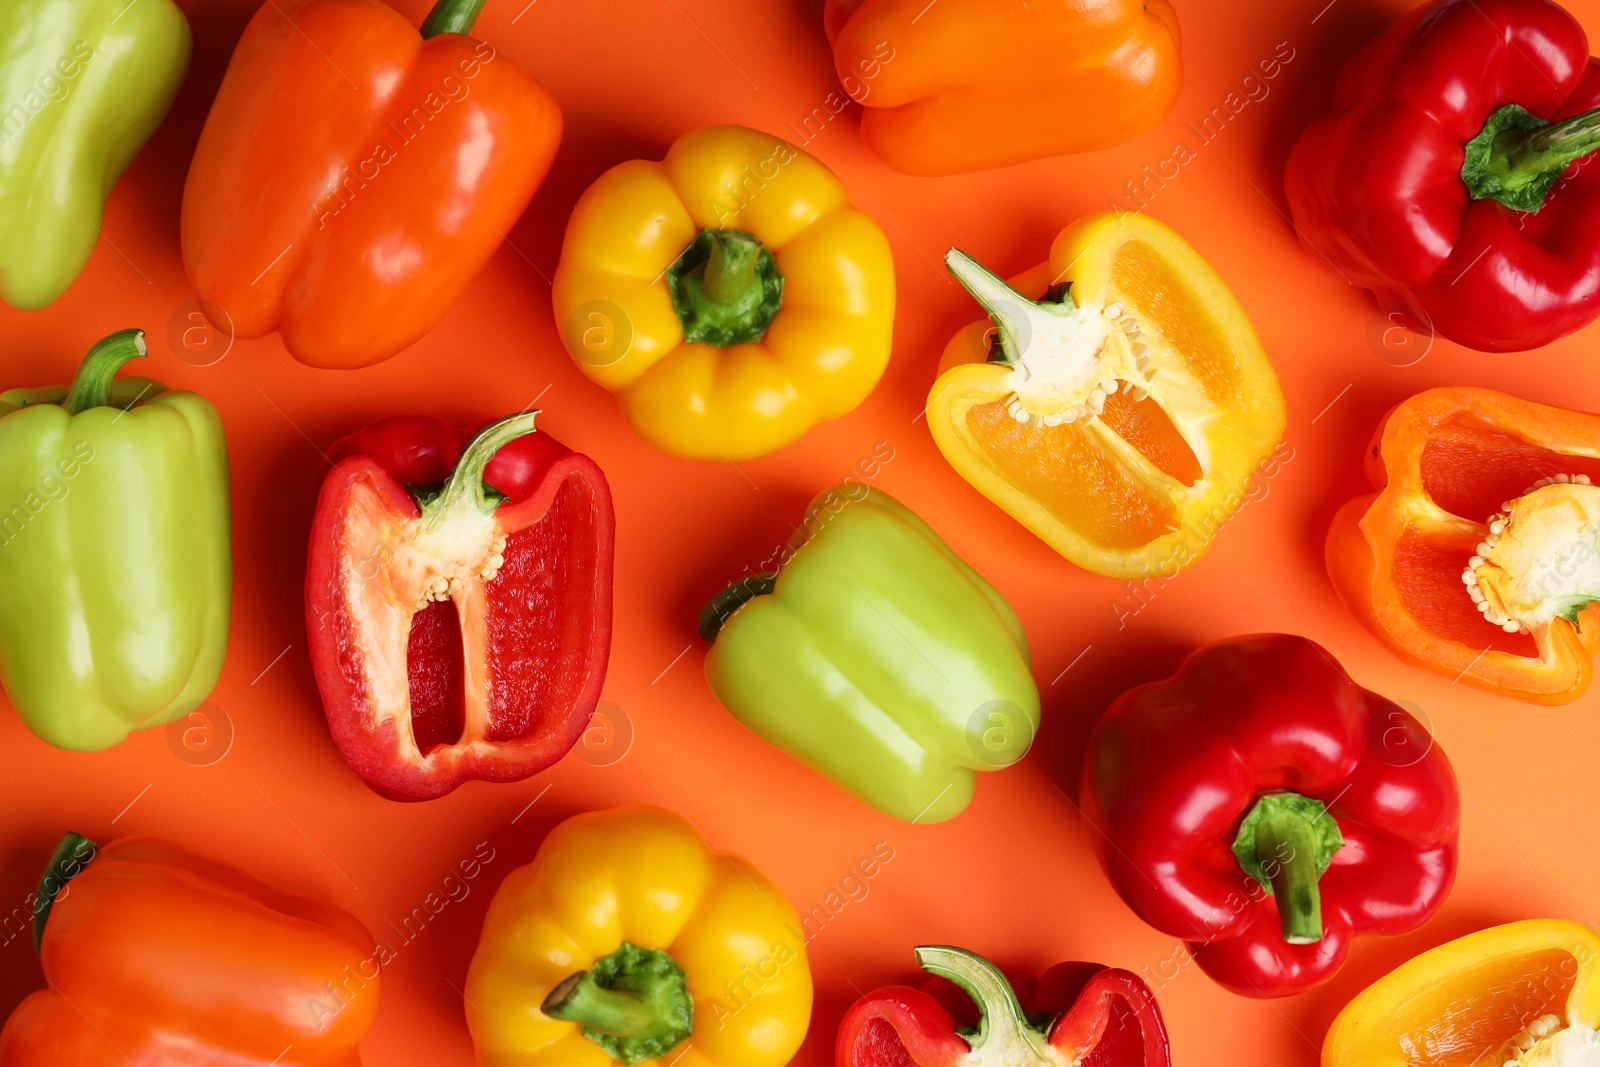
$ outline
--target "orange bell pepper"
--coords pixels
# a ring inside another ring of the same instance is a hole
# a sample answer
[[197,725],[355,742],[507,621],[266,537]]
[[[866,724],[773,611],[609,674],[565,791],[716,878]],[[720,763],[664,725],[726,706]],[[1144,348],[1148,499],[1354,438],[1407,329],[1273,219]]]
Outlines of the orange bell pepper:
[[1048,262],[1006,284],[966,254],[953,249],[945,261],[992,318],[972,324],[950,342],[926,405],[928,426],[943,455],[968,482],[1069,560],[1096,573],[1123,578],[1170,577],[1199,558],[1218,530],[1244,500],[1253,479],[1273,476],[1286,415],[1281,389],[1247,316],[1214,270],[1171,229],[1141,214],[1100,214],[1082,218],[1056,237]]
[[1588,688],[1600,637],[1600,488],[1589,483],[1600,478],[1600,416],[1539,405],[1486,389],[1453,387],[1429,390],[1398,404],[1379,427],[1367,457],[1368,475],[1380,491],[1348,502],[1334,518],[1326,543],[1326,562],[1333,583],[1345,605],[1402,657],[1452,678],[1525,701],[1550,705],[1573,701]]
[[63,837],[33,899],[35,938],[49,987],[25,998],[0,1031],[0,1067],[127,1067],[131,1064],[203,1067],[360,1067],[357,1045],[378,1013],[381,965],[392,959],[393,949],[377,947],[358,919],[335,907],[270,886],[236,870],[155,839],[129,836],[99,848],[75,833]]
[[824,20],[838,74],[850,96],[865,107],[861,134],[870,148],[896,170],[919,175],[959,174],[1119,144],[1153,127],[1173,105],[1181,84],[1178,21],[1167,0],[1163,0],[978,0],[826,0]]
[[1577,922],[1543,919],[1521,921],[1485,929],[1436,947],[1408,961],[1360,993],[1337,1016],[1324,1040],[1321,1063],[1329,1067],[1550,1067],[1593,1063],[1600,1032],[1600,935]]
[[400,14],[377,0],[271,0],[256,13],[239,41],[200,137],[185,187],[181,219],[183,257],[194,292],[236,337],[255,338],[277,330],[298,361],[320,367],[360,367],[387,359],[426,334],[495,251],[543,181],[559,142],[562,124],[558,105],[544,89],[488,45],[465,36],[485,0],[440,0],[419,32]]

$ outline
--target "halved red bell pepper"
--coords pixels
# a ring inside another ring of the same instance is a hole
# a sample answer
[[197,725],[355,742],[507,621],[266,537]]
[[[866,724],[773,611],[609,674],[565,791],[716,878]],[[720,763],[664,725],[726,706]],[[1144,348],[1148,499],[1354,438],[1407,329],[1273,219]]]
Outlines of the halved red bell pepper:
[[1199,967],[1234,992],[1262,997],[1288,996],[1327,979],[1342,965],[1352,937],[1366,933],[1397,935],[1418,927],[1440,907],[1455,878],[1460,799],[1451,765],[1423,726],[1395,703],[1356,685],[1323,648],[1298,635],[1266,634],[1221,640],[1193,652],[1169,679],[1132,688],[1112,703],[1091,734],[1080,784],[1080,805],[1099,859],[1119,894],[1142,919],[1165,934],[1183,938]]
[[1146,983],[1130,972],[1082,962],[1060,963],[1038,978],[1004,971],[969,950],[946,946],[925,946],[915,949],[917,963],[936,976],[921,987],[888,986],[863,996],[845,1013],[836,1042],[835,1067],[1066,1067],[1169,1067],[1169,1042],[1156,1000]]
[[595,462],[532,428],[536,411],[505,418],[468,435],[437,419],[415,415],[382,420],[335,444],[312,523],[305,596],[311,658],[333,739],[352,768],[378,793],[401,801],[443,796],[467,780],[518,781],[546,768],[567,752],[582,734],[600,695],[610,644],[614,516],[607,482]]
[[1330,264],[1346,281],[1370,289],[1387,309],[1412,313],[1414,320],[1461,344],[1490,352],[1535,349],[1592,321],[1600,311],[1600,173],[1590,158],[1600,141],[1600,72],[1578,19],[1549,0],[1435,0],[1417,7],[1374,38],[1345,64],[1336,83],[1333,112],[1305,129],[1288,158],[1284,189],[1301,242],[1318,261]]

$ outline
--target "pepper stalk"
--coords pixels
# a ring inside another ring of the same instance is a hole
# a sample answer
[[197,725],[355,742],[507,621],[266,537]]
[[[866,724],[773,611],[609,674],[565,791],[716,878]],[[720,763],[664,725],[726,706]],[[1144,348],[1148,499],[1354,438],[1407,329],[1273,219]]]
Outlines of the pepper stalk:
[[542,1002],[541,1011],[551,1018],[578,1023],[584,1036],[596,1044],[613,1059],[625,1065],[661,1057],[682,1043],[692,1033],[694,1004],[686,986],[686,974],[667,952],[636,946],[624,940],[616,951],[595,961],[590,970],[576,972],[555,986]]
[[34,895],[33,939],[36,951],[42,951],[42,941],[47,921],[56,900],[71,879],[76,876],[95,855],[98,849],[94,842],[79,834],[69,831],[59,840],[41,876]]
[[666,273],[669,294],[686,341],[720,347],[759,342],[781,306],[784,281],[771,252],[753,235],[740,230],[707,228],[700,231]]
[[1460,174],[1474,200],[1492,199],[1516,211],[1539,212],[1550,190],[1572,163],[1600,148],[1600,109],[1590,110],[1554,123],[1540,118],[1516,104],[1507,104],[1490,115],[1480,133],[1465,145],[1465,155]]
[[980,1013],[977,1028],[963,1027],[958,1032],[971,1049],[968,1064],[993,1064],[999,1067],[1033,1064],[1065,1064],[1064,1057],[1049,1043],[1049,1031],[1056,1019],[1051,1018],[1041,1027],[1028,1018],[1008,980],[995,964],[972,952],[955,946],[918,946],[915,951],[916,962],[926,971],[954,982],[971,998]]
[[115,332],[96,342],[84,357],[75,373],[63,404],[68,415],[76,415],[90,408],[110,405],[110,387],[115,376],[128,361],[147,356],[147,347],[142,329],[131,328]]
[[1276,897],[1284,940],[1292,945],[1320,942],[1323,932],[1318,884],[1333,855],[1344,843],[1338,824],[1322,802],[1293,792],[1264,792],[1243,819],[1232,849],[1245,873]]
[[420,27],[420,35],[425,40],[444,33],[466,34],[470,32],[486,0],[438,0]]

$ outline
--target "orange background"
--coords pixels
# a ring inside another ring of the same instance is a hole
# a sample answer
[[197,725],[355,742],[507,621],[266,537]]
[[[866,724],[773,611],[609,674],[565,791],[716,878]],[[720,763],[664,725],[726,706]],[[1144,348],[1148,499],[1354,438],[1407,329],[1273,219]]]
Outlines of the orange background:
[[[385,365],[347,373],[299,367],[275,338],[237,343],[221,361],[200,368],[173,353],[189,299],[176,240],[182,179],[209,102],[255,0],[181,0],[196,32],[194,65],[173,114],[115,189],[95,257],[64,299],[41,313],[5,312],[4,387],[63,382],[93,339],[131,324],[150,331],[149,376],[207,394],[223,412],[233,464],[236,580],[230,653],[213,701],[235,733],[227,755],[208,767],[181,760],[159,728],[95,756],[54,751],[0,713],[0,912],[22,906],[58,833],[70,827],[101,841],[132,832],[162,834],[348,908],[382,938],[485,841],[496,857],[385,969],[381,1016],[363,1051],[368,1065],[471,1063],[459,989],[492,891],[562,817],[630,801],[680,810],[720,848],[748,855],[803,912],[821,903],[880,841],[895,855],[810,943],[818,999],[800,1064],[827,1063],[840,1014],[861,991],[913,976],[912,945],[946,941],[1034,970],[1073,957],[1142,971],[1160,997],[1179,1065],[1311,1064],[1333,1013],[1362,986],[1415,952],[1484,925],[1545,914],[1591,920],[1600,912],[1600,849],[1595,848],[1600,691],[1556,711],[1495,698],[1400,663],[1338,606],[1322,566],[1322,535],[1334,510],[1365,487],[1359,455],[1384,409],[1429,385],[1482,384],[1548,403],[1600,409],[1599,326],[1535,354],[1489,356],[1416,340],[1386,350],[1372,303],[1299,249],[1284,216],[1281,164],[1296,131],[1325,105],[1338,63],[1406,4],[1357,0],[1183,1],[1185,87],[1159,129],[1113,150],[969,177],[919,180],[891,172],[860,145],[854,105],[804,145],[847,179],[858,206],[880,219],[893,247],[900,291],[894,357],[884,381],[862,408],[769,458],[733,467],[674,460],[647,449],[562,351],[551,318],[549,284],[568,211],[586,184],[617,161],[660,156],[677,135],[702,124],[739,122],[787,136],[836,86],[815,0],[492,0],[476,31],[542,81],[563,104],[568,133],[550,178],[486,270],[430,337]],[[419,410],[464,422],[520,409],[538,396],[544,430],[596,458],[610,478],[618,509],[615,640],[605,695],[635,731],[630,751],[608,767],[570,756],[540,778],[513,785],[473,784],[440,801],[404,806],[374,796],[345,766],[329,740],[306,654],[301,595],[306,528],[325,464],[317,448],[378,416]],[[1464,792],[1460,880],[1440,915],[1400,940],[1361,939],[1335,981],[1295,999],[1262,1003],[1223,992],[1121,904],[1095,865],[1071,799],[1091,722],[1122,687],[1163,676],[1196,643],[1253,631],[1297,631],[1326,645],[1363,685],[1416,706],[1454,763]],[[918,417],[942,346],[976,311],[938,262],[954,244],[1008,274],[1042,261],[1054,233],[1169,156],[1181,137],[1197,154],[1148,204],[1216,266],[1254,320],[1288,395],[1291,460],[1221,532],[1213,551],[1119,622],[1116,605],[1137,606],[1123,583],[1076,570],[982,498],[947,468]],[[881,442],[894,453],[871,480],[919,512],[1017,606],[1029,633],[1044,701],[1044,729],[1022,765],[982,779],[970,810],[948,824],[912,827],[876,814],[739,728],[709,695],[693,620],[704,598],[772,553],[814,492],[870,466]],[[1268,88],[1203,147],[1187,126],[1215,108],[1283,42],[1295,53]],[[0,943],[0,1012],[43,983],[27,938]],[[1600,2],[1575,9],[1600,31]],[[404,13],[420,22],[423,0],[401,0]]]

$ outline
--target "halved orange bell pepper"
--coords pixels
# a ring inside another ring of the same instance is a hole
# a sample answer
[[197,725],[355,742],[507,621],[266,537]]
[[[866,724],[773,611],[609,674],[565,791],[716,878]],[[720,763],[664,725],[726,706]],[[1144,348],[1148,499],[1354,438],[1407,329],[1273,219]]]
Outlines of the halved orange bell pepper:
[[381,967],[395,958],[391,946],[377,946],[359,920],[338,908],[276,888],[238,870],[150,837],[127,837],[99,847],[71,832],[62,839],[33,897],[35,939],[49,988],[33,993],[16,1008],[0,1033],[0,1067],[128,1067],[133,1064],[196,1067],[360,1067],[358,1043],[377,1017]]
[[1544,1067],[1594,1063],[1600,1036],[1600,935],[1581,923],[1539,918],[1488,928],[1433,948],[1406,962],[1355,997],[1336,1017],[1323,1043],[1322,1062],[1327,1067]]
[[193,288],[209,316],[218,308],[236,336],[251,339],[277,330],[294,358],[312,366],[354,369],[387,359],[427,334],[500,245],[544,180],[563,130],[560,109],[548,92],[490,45],[466,36],[485,0],[439,0],[419,30],[382,0],[267,0],[243,31],[202,131],[185,185],[181,216],[182,256]]
[[994,320],[972,324],[951,342],[926,405],[929,428],[946,459],[971,484],[1069,560],[1096,573],[1127,578],[1170,576],[1197,559],[1240,503],[1259,467],[1267,476],[1286,423],[1284,400],[1276,377],[1243,310],[1213,269],[1171,229],[1141,214],[1099,214],[1082,218],[1056,237],[1048,262],[1006,284],[964,253],[952,249],[945,262]]
[[865,106],[861,135],[871,149],[897,170],[918,175],[957,174],[1116,145],[1152,128],[1171,108],[1181,85],[1177,18],[1166,0],[970,0],[826,0],[824,20],[838,74],[849,96]]
[[1600,637],[1600,488],[1589,483],[1600,479],[1600,416],[1536,404],[1487,389],[1452,387],[1423,391],[1394,408],[1379,427],[1367,456],[1368,475],[1382,491],[1352,500],[1337,513],[1326,540],[1326,561],[1330,576],[1344,604],[1401,656],[1421,666],[1486,689],[1533,703],[1556,704],[1573,701],[1588,688]]

